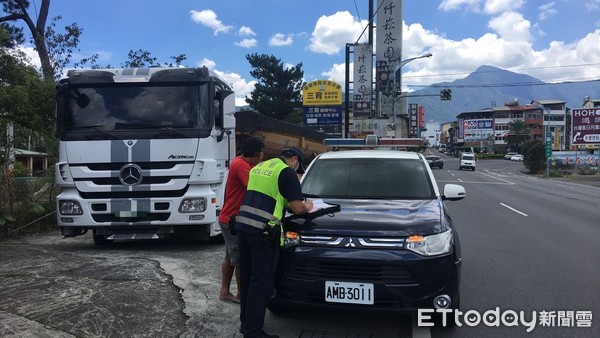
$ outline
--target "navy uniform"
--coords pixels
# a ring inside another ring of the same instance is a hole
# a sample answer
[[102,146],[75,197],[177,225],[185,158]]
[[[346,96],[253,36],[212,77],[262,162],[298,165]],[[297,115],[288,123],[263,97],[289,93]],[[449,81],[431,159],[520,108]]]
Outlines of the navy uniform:
[[274,158],[258,164],[250,171],[247,189],[241,206],[236,218],[236,227],[240,252],[241,306],[240,317],[244,337],[279,337],[266,334],[262,329],[268,301],[274,291],[274,279],[279,253],[279,248],[283,241],[283,235],[281,231],[281,223],[285,210],[291,201],[302,201],[303,197],[300,184],[295,170],[288,165],[294,161],[288,160],[290,155],[297,157],[299,163],[303,162],[303,155],[297,148],[289,148],[284,150],[281,157]]

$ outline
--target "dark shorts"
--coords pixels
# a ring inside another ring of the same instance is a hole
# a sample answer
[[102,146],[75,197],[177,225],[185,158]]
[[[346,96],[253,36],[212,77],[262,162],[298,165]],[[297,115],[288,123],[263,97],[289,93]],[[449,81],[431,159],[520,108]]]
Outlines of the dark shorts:
[[225,242],[225,259],[229,261],[232,266],[239,266],[239,262],[240,258],[238,240],[237,236],[232,235],[229,229],[229,225],[218,222],[221,228],[221,232]]

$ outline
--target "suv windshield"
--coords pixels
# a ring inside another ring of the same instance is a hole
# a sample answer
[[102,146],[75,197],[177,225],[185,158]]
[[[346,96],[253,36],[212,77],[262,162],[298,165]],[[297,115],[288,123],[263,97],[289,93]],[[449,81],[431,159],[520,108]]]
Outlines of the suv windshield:
[[304,193],[322,197],[337,198],[395,199],[431,199],[436,197],[426,168],[421,160],[409,159],[367,158],[348,159],[317,159],[303,179],[302,188]]
[[474,160],[474,156],[470,155],[463,155],[462,159],[465,160]]

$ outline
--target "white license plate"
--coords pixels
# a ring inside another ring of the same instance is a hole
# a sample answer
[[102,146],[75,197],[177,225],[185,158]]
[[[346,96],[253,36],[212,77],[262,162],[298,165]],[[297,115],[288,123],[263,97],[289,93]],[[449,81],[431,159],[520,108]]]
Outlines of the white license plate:
[[328,302],[345,303],[362,304],[366,304],[370,305],[374,304],[374,288],[372,283],[355,283],[347,282],[325,281],[325,301]]

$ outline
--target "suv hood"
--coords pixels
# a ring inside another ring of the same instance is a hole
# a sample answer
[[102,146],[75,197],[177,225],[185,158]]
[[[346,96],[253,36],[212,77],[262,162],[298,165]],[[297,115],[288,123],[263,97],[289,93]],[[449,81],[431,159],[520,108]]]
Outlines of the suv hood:
[[443,203],[440,198],[431,200],[342,200],[326,199],[326,203],[337,204],[341,205],[341,210],[331,215],[325,215],[312,219],[297,218],[284,224],[287,230],[299,231],[303,234],[324,235],[367,235],[377,237],[392,237],[407,236],[416,234],[427,235],[444,231],[447,227],[443,221]]

